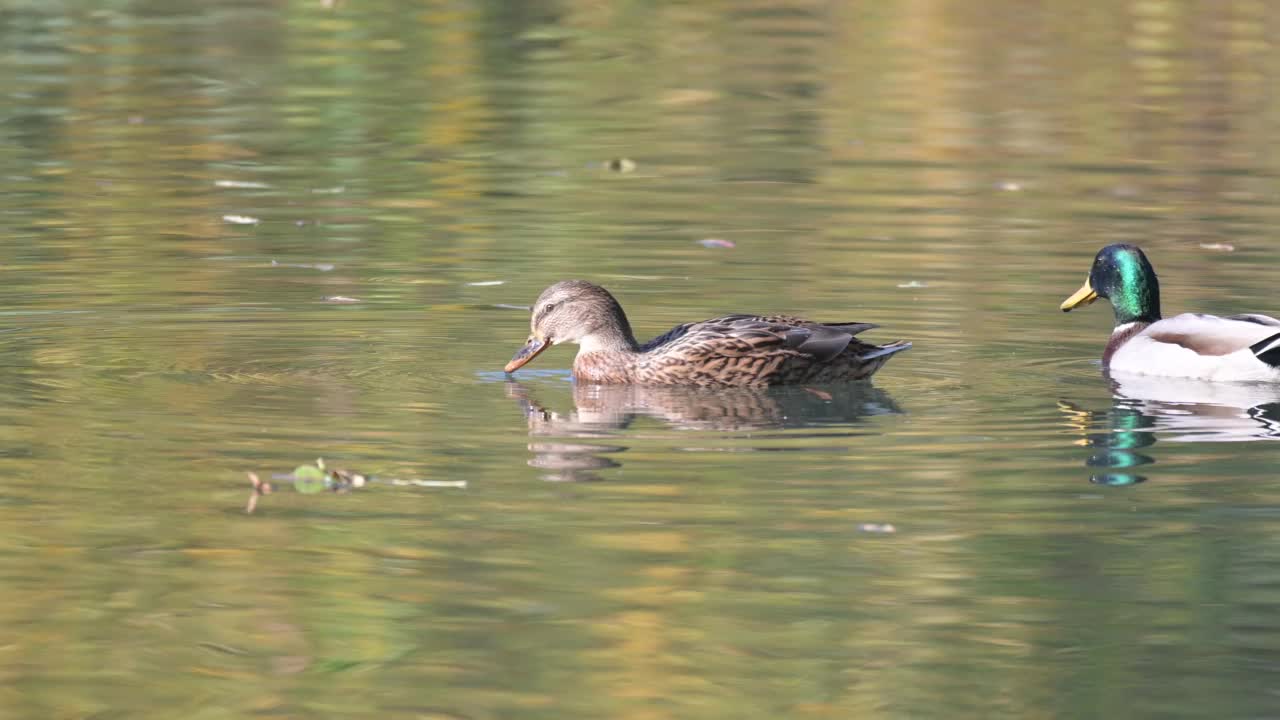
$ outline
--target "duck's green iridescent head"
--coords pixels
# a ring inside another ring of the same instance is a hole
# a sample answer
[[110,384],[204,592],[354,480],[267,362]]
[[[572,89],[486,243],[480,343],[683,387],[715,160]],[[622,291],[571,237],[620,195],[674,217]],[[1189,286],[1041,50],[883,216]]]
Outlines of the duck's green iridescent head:
[[1159,283],[1153,267],[1138,247],[1126,244],[1112,244],[1101,249],[1096,256],[1088,278],[1080,289],[1061,304],[1060,308],[1065,312],[1091,303],[1099,297],[1110,299],[1113,306],[1117,326],[1136,321],[1154,322],[1160,319]]

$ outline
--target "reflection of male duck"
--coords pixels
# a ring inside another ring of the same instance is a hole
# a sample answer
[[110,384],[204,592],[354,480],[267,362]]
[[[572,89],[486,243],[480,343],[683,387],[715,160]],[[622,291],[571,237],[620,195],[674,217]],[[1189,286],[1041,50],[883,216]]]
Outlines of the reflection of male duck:
[[1155,462],[1151,456],[1136,451],[1154,444],[1157,438],[1152,429],[1153,419],[1140,411],[1118,402],[1106,411],[1089,411],[1067,401],[1059,401],[1059,408],[1068,418],[1071,425],[1084,436],[1076,443],[1092,449],[1085,463],[1086,467],[1099,469],[1089,478],[1092,483],[1112,486],[1131,485],[1144,482],[1146,478],[1128,471]]
[[1146,478],[1127,472],[1138,466],[1155,462],[1152,457],[1136,451],[1154,444],[1158,439],[1170,442],[1247,441],[1280,437],[1280,387],[1272,384],[1216,383],[1196,380],[1135,375],[1112,376],[1113,403],[1108,411],[1089,411],[1064,401],[1059,401],[1059,407],[1083,436],[1079,443],[1093,449],[1085,466],[1107,469],[1091,477],[1092,482],[1110,485],[1126,485],[1141,482]]
[[1280,386],[1269,383],[1226,383],[1137,375],[1112,375],[1112,384],[1116,407],[1130,407],[1153,419],[1152,428],[1165,441],[1242,441],[1280,437]]
[[749,388],[650,387],[629,385],[573,385],[574,410],[564,415],[548,409],[534,399],[531,389],[513,380],[506,385],[507,396],[517,400],[527,420],[531,439],[529,449],[535,454],[529,465],[556,471],[546,479],[565,480],[599,480],[591,471],[616,466],[620,463],[602,456],[628,449],[622,445],[562,441],[567,438],[621,440],[622,434],[637,418],[652,417],[677,430],[737,431],[851,425],[866,416],[901,413],[886,391],[864,384],[846,384],[817,387]]

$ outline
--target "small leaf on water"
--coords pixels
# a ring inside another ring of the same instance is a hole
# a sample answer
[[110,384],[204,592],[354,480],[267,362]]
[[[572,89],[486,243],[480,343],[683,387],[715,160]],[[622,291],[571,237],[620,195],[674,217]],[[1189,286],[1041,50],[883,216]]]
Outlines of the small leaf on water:
[[273,490],[271,483],[261,481],[257,474],[251,471],[247,473],[252,486],[251,494],[246,507],[246,513],[252,514],[255,510],[258,502],[258,498],[264,495],[271,494]]
[[313,465],[301,465],[294,469],[293,476],[295,489],[300,493],[311,494],[323,491],[326,485],[326,476],[323,470]]

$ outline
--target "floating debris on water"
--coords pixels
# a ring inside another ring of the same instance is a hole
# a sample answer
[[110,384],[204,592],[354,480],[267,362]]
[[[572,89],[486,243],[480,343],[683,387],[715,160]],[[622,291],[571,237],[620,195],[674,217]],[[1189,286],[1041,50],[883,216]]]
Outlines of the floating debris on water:
[[246,225],[254,225],[259,224],[260,220],[257,218],[249,216],[233,215],[225,215],[221,217],[223,221],[231,224]]
[[322,301],[329,303],[343,304],[358,303],[362,301],[357,298],[338,295],[332,296],[325,296]]
[[502,280],[491,280],[489,281],[484,281],[470,282],[466,283],[467,286],[478,287],[498,286],[506,283]]
[[634,160],[624,157],[619,157],[609,160],[605,165],[606,168],[614,172],[625,173],[633,172],[638,167]]
[[246,656],[250,654],[248,650],[228,645],[205,641],[197,643],[197,646],[202,647],[217,652],[230,655]]
[[732,241],[719,238],[707,238],[698,241],[698,244],[708,248],[735,248],[736,244]]
[[339,194],[345,192],[345,186],[340,185],[328,188],[313,188],[310,192],[314,194]]
[[282,263],[273,259],[270,263],[272,267],[282,267],[308,269],[314,269],[324,272],[328,272],[334,270],[336,266],[329,263]]
[[1006,192],[1016,192],[1024,189],[1021,183],[1014,181],[1003,181],[998,184],[999,189]]
[[[331,481],[330,490],[337,492],[346,492],[352,489],[356,489],[363,488],[367,482],[367,477],[362,474],[342,469],[335,469],[330,472]],[[323,462],[319,460],[316,462]]]
[[393,485],[402,486],[413,486],[437,488],[453,488],[464,489],[468,487],[468,482],[464,480],[454,481],[426,480],[414,479],[404,480],[391,478],[385,481]]
[[[411,486],[431,488],[451,488],[466,489],[467,481],[383,478],[377,478],[344,468],[328,468],[322,458],[318,458],[314,465],[306,464],[298,466],[290,473],[272,474],[273,479],[290,482],[297,493],[304,494],[315,494],[327,491],[338,494],[343,494],[366,487],[373,481],[395,486]],[[271,482],[262,481],[255,472],[247,472],[251,485],[251,494],[246,507],[246,514],[255,511],[261,497],[275,492]]]
[[1199,247],[1205,250],[1227,252],[1232,252],[1236,249],[1231,243],[1214,242],[1212,243],[1200,243]]
[[911,281],[904,283],[899,284],[895,287],[900,288],[907,288],[911,289],[920,288],[924,288],[928,287],[927,283],[921,282],[922,281],[911,280]]
[[720,97],[719,93],[709,90],[689,88],[670,90],[658,100],[658,105],[679,106],[698,104],[713,101]]
[[857,529],[862,532],[885,534],[891,534],[896,532],[896,527],[888,523],[861,523],[857,525]]
[[217,187],[225,188],[248,189],[266,189],[270,187],[268,184],[260,182],[250,181],[224,180],[218,180],[213,184]]
[[273,491],[272,485],[268,482],[262,482],[256,474],[257,473],[247,472],[252,487],[252,491],[246,509],[246,513],[253,513],[256,508],[259,497],[269,494]]

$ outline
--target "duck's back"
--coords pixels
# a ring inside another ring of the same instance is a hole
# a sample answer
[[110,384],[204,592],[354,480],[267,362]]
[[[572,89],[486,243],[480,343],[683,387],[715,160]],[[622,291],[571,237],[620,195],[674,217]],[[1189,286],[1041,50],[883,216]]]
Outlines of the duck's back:
[[856,340],[854,335],[877,326],[867,323],[818,323],[787,316],[728,315],[700,322],[680,325],[642,345],[630,368],[630,382],[646,384],[672,384],[714,386],[757,386],[814,382],[831,382],[870,377],[893,353],[908,348],[910,343],[897,343],[881,347]]

